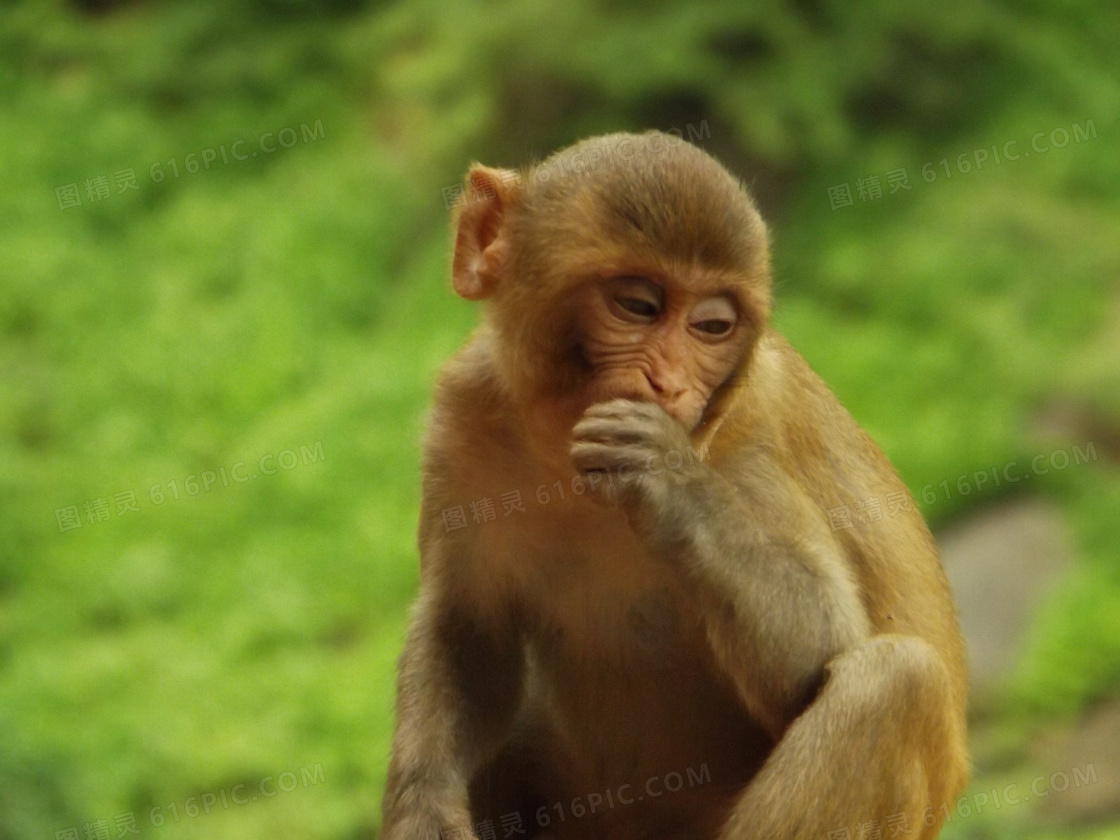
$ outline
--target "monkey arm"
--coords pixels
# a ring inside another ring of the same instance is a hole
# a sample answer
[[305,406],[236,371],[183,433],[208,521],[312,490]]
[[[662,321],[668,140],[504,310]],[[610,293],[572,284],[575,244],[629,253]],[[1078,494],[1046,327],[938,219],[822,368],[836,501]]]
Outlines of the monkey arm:
[[658,555],[676,566],[693,587],[703,608],[709,639],[750,710],[776,739],[814,697],[822,682],[825,666],[840,654],[861,644],[869,635],[869,624],[857,587],[833,540],[799,489],[761,450],[751,454],[749,467],[730,480],[705,464],[695,464],[641,490],[646,510],[636,518]]
[[396,731],[383,805],[385,840],[437,838],[450,829],[461,829],[466,837],[471,823],[468,786],[473,773],[495,753],[516,710],[521,691],[522,661],[519,636],[471,617],[468,611],[447,596],[440,577],[442,557],[425,557],[427,574],[399,664]]
[[865,641],[871,631],[856,583],[819,511],[762,446],[745,446],[734,463],[717,470],[697,459],[681,459],[680,468],[653,471],[642,466],[674,449],[684,452],[689,443],[688,434],[657,405],[618,399],[592,407],[575,428],[572,454],[577,470],[609,470],[614,477],[609,490],[657,555],[675,567],[697,596],[714,651],[739,690],[748,709],[777,740],[819,690],[828,661]]

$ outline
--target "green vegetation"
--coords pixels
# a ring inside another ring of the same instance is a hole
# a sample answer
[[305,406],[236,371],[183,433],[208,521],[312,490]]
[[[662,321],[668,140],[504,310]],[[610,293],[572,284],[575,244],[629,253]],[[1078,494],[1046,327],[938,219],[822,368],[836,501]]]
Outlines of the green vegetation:
[[[0,8],[0,639],[0,839],[45,840],[133,814],[144,838],[375,837],[391,719],[393,667],[415,583],[418,438],[434,372],[474,323],[475,312],[448,293],[445,190],[473,158],[514,165],[597,131],[651,127],[689,132],[751,183],[774,230],[778,323],[890,455],[935,525],[1025,485],[959,489],[956,478],[1095,441],[1095,461],[1040,477],[1029,489],[1059,500],[1073,521],[1081,561],[1073,578],[1046,606],[1004,708],[1017,740],[1120,689],[1120,499],[1115,442],[1120,416],[1120,90],[1115,79],[1120,13],[1089,1],[972,4],[802,1],[794,3],[475,2],[464,4],[288,0],[9,3]],[[1086,420],[1056,435],[1036,419],[1055,404]],[[877,175],[883,196],[861,200],[857,180]],[[954,826],[952,837],[1009,836],[977,826]],[[833,186],[850,187],[853,205],[834,208]],[[891,193],[888,174],[902,168],[911,187]]]

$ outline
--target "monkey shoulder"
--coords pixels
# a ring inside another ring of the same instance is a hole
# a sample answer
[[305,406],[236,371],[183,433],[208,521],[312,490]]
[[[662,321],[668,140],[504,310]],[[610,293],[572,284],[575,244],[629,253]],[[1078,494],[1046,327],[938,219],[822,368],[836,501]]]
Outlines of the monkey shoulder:
[[[751,370],[749,393],[743,403],[748,405],[750,431],[741,437],[756,439],[767,448],[775,461],[803,490],[818,507],[827,510],[843,504],[852,505],[873,498],[911,501],[908,490],[877,443],[868,435],[802,355],[780,334],[770,330],[759,345]],[[924,529],[920,516],[908,520]]]
[[935,544],[911,494],[877,443],[868,435],[799,352],[781,335],[770,330],[760,341],[751,364],[747,387],[736,401],[736,409],[712,442],[712,461],[757,504],[764,505],[770,499],[792,499],[791,494],[774,494],[767,490],[780,481],[796,486],[796,497],[814,510],[820,537],[834,545],[855,574],[873,626],[881,632],[907,632],[926,637],[940,633],[940,616],[951,611],[949,592]]
[[477,335],[443,366],[437,379],[423,444],[425,495],[473,490],[478,478],[500,473],[504,463],[516,460],[520,446],[511,417],[509,396],[505,393],[490,357],[489,342],[484,335]]

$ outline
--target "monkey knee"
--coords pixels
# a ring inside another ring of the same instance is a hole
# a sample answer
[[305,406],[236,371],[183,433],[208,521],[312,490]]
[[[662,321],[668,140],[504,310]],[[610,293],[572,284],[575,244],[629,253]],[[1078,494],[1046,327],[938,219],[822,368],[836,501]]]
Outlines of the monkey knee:
[[941,658],[932,646],[921,638],[895,635],[880,636],[868,642],[882,648],[884,657],[892,674],[903,688],[921,694],[929,692],[940,693],[947,691],[949,683],[949,674]]
[[913,803],[940,802],[962,788],[968,775],[962,710],[958,709],[948,669],[934,648],[922,639],[898,635],[879,635],[838,656],[828,665],[829,677],[815,705],[821,705],[815,720],[826,722],[831,737],[844,744],[845,755],[861,755],[867,766],[879,768],[883,784],[903,784],[908,792],[904,797]]
[[939,713],[947,707],[950,699],[950,677],[945,665],[932,646],[920,638],[897,635],[879,635],[838,657],[829,664],[830,682],[835,680],[849,702],[862,700],[874,714],[891,709],[902,711],[904,717],[916,716],[927,717],[934,712]]
[[888,664],[890,688],[884,699],[884,713],[900,723],[899,737],[902,749],[919,758],[926,775],[926,797],[931,804],[947,801],[966,786],[970,773],[968,762],[963,708],[955,695],[949,670],[934,648],[922,639],[902,636],[885,636],[868,643],[877,643]]

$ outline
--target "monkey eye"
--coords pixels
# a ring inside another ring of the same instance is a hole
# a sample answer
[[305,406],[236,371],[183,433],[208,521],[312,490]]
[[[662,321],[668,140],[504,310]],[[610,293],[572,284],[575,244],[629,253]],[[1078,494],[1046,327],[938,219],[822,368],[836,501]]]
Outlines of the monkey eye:
[[663,293],[661,287],[648,279],[637,277],[619,278],[611,284],[611,300],[618,314],[626,320],[650,321],[656,318],[661,313]]
[[630,298],[618,297],[616,301],[620,307],[633,314],[645,318],[651,318],[656,316],[658,312],[658,308],[657,304],[650,301],[639,298]]
[[700,331],[713,336],[720,336],[730,332],[734,325],[729,321],[712,319],[696,323],[693,326]]
[[690,326],[705,338],[714,339],[727,337],[733,331],[738,319],[737,312],[733,304],[725,296],[703,299],[692,311],[689,318]]

